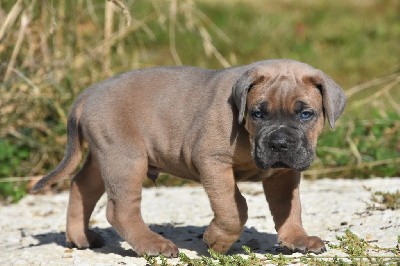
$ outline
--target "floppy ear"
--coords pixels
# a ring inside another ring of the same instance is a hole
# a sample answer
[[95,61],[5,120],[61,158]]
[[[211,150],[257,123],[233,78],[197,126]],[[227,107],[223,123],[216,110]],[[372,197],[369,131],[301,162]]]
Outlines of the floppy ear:
[[318,71],[316,75],[312,75],[307,77],[320,91],[322,95],[324,112],[325,117],[327,118],[332,129],[335,125],[336,121],[343,111],[346,105],[346,98],[344,93],[341,87],[332,80],[331,78],[321,71]]
[[259,74],[259,72],[257,68],[252,68],[244,73],[235,83],[232,88],[232,94],[236,105],[239,111],[239,115],[238,120],[239,124],[242,124],[245,114],[246,107],[247,95],[251,87],[265,79],[265,76]]

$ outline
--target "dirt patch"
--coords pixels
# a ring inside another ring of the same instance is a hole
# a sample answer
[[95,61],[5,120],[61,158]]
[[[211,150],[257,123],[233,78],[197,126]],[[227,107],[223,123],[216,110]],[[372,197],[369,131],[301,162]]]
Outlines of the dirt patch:
[[[106,241],[104,248],[89,250],[68,249],[65,244],[65,219],[68,196],[67,192],[52,196],[44,195],[37,196],[29,195],[15,205],[0,206],[0,225],[1,229],[0,240],[0,265],[16,264],[21,265],[31,264],[64,265],[78,264],[93,265],[145,265],[146,261],[142,258],[137,257],[126,242],[120,238],[106,220],[105,213],[105,196],[100,200],[93,214],[91,221],[92,228],[101,234]],[[399,189],[400,177],[387,179],[353,180],[334,180],[302,181],[301,194],[303,210],[303,224],[310,235],[317,235],[327,242],[335,244],[337,241],[336,236],[341,236],[348,228],[360,237],[380,247],[395,248],[400,230],[400,209],[373,208],[373,193],[378,191],[387,192],[394,192]],[[143,216],[152,229],[175,242],[183,253],[193,258],[208,254],[207,248],[202,240],[202,234],[213,216],[204,190],[200,187],[189,187],[169,188],[157,187],[144,189],[142,206]],[[250,246],[256,254],[262,256],[267,253],[276,254],[280,252],[271,216],[262,191],[262,183],[242,183],[240,188],[248,203],[249,209],[249,219],[240,240],[230,249],[229,254],[245,254],[242,245]],[[338,250],[329,248],[322,256],[331,256],[340,255]],[[167,262],[173,264],[179,261],[174,259]],[[385,256],[384,251],[380,253]]]

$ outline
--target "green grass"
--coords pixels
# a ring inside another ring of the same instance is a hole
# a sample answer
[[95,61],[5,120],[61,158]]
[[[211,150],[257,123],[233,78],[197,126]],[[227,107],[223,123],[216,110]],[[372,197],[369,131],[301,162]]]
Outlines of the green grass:
[[[15,173],[12,171],[17,171],[20,169],[20,165],[29,158],[30,153],[26,146],[22,144],[18,145],[12,144],[9,140],[0,140],[0,176],[10,176]],[[25,189],[25,182],[21,181],[16,184],[13,182],[6,182],[0,183],[0,195],[6,198],[10,202],[16,202],[24,196],[26,192]],[[18,172],[19,175],[24,175],[24,172]]]
[[[175,65],[178,59],[184,64],[212,68],[220,68],[225,64],[238,65],[269,58],[290,58],[302,61],[321,69],[335,79],[346,91],[350,97],[345,113],[334,130],[327,129],[319,141],[318,157],[311,170],[305,173],[306,177],[316,178],[327,177],[368,178],[374,176],[400,176],[400,138],[399,134],[400,106],[400,87],[398,83],[400,72],[399,46],[400,28],[398,13],[400,1],[277,1],[210,1],[206,0],[190,2],[178,1],[176,22],[171,24],[170,12],[170,1],[125,1],[136,26],[106,49],[104,24],[112,22],[105,19],[104,1],[39,1],[21,0],[21,11],[17,13],[15,22],[10,24],[0,42],[0,135],[0,178],[43,175],[56,166],[62,157],[66,138],[66,118],[72,102],[82,90],[94,83],[121,72],[132,69],[160,65]],[[0,194],[7,197],[11,191],[17,191],[16,199],[26,191],[22,182],[10,183],[2,182],[0,186]],[[118,8],[114,13],[113,34],[126,29],[126,18]],[[6,16],[0,16],[0,28],[17,1],[5,0],[0,5],[0,11]],[[20,47],[16,46],[23,14],[27,14],[30,20]],[[160,184],[182,183],[164,175],[160,180]],[[175,31],[175,46],[171,46],[170,24]],[[171,56],[174,48],[180,59]],[[7,68],[11,70],[5,81]],[[367,84],[362,88],[354,87],[361,84]],[[10,60],[15,52],[15,61]]]
[[[373,110],[368,115],[368,119],[362,118],[347,118],[343,119],[337,129],[331,131],[328,129],[321,135],[318,143],[317,154],[318,157],[311,170],[304,172],[306,176],[312,177],[315,173],[333,178],[338,177],[352,178],[356,177],[360,178],[396,176],[400,175],[399,161],[400,149],[400,115],[395,112],[389,112],[382,114]],[[377,165],[376,162],[383,162]],[[363,112],[367,114],[368,110]],[[350,146],[354,144],[353,149]]]

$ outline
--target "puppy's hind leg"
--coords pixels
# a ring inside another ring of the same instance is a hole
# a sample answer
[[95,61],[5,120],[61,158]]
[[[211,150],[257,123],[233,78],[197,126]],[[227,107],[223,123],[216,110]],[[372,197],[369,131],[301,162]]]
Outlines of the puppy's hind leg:
[[98,248],[104,246],[104,242],[100,235],[88,229],[90,217],[97,202],[105,190],[99,167],[93,156],[89,152],[85,163],[81,170],[79,171],[71,181],[69,202],[67,214],[67,229],[66,231],[67,245],[71,247],[84,248]]
[[149,228],[144,222],[141,215],[141,201],[142,183],[146,176],[148,169],[147,155],[138,151],[138,147],[131,147],[126,143],[123,145],[117,145],[108,147],[106,152],[100,157],[101,170],[104,180],[108,198],[107,209],[107,218],[110,223],[116,230],[132,247],[135,252],[139,255],[163,255],[167,257],[176,257],[178,254],[178,249],[175,244],[149,229]]

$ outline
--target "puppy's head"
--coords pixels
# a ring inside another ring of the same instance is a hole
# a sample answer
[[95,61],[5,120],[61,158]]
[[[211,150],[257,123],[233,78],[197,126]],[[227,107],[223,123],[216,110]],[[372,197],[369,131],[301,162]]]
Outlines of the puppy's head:
[[289,60],[271,60],[258,64],[243,74],[236,82],[233,87],[233,98],[239,110],[239,123],[244,125],[249,133],[254,161],[260,169],[277,168],[289,168],[300,171],[306,169],[312,162],[315,157],[315,151],[317,139],[323,128],[325,119],[334,127],[335,122],[345,108],[346,99],[342,90],[334,81],[321,71],[313,68],[306,64]]

